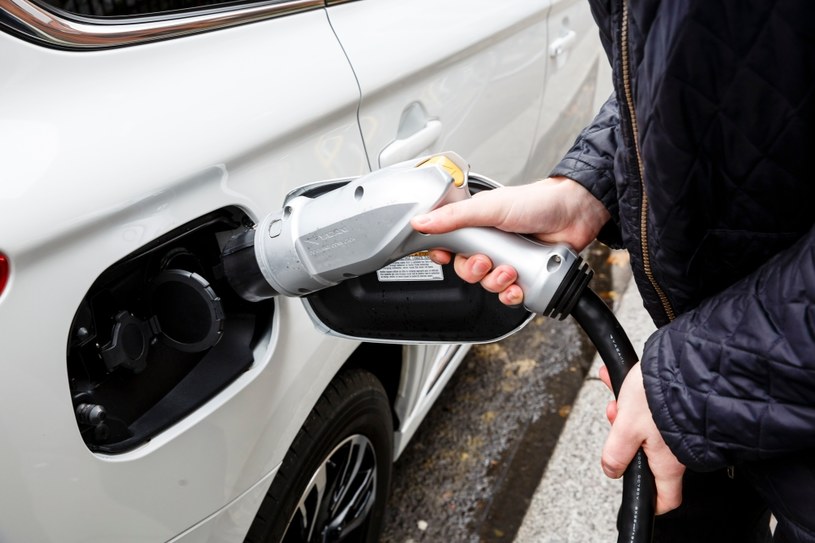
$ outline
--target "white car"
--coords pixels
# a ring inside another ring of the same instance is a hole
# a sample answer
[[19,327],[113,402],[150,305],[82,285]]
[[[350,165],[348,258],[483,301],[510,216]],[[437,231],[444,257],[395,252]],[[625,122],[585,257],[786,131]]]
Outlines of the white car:
[[0,0],[0,323],[2,354],[0,369],[0,542],[375,541],[386,505],[391,468],[466,352],[467,345],[395,345],[352,341],[318,333],[298,299],[246,302],[235,295],[223,279],[220,257],[225,240],[234,229],[253,224],[281,205],[288,192],[306,183],[357,176],[423,154],[451,149],[468,160],[472,171],[506,185],[542,177],[592,116],[601,47],[586,3],[580,0],[273,0],[240,2],[212,0]]

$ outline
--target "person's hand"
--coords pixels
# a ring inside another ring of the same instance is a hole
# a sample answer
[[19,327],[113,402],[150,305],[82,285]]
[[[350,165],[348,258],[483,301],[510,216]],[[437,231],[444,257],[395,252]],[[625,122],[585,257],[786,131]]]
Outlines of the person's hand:
[[[532,235],[541,241],[548,243],[566,243],[579,252],[595,238],[610,216],[603,204],[577,182],[563,177],[555,177],[520,186],[499,188],[480,192],[463,201],[451,203],[425,214],[414,217],[410,223],[418,231],[429,234],[440,234],[464,227],[479,226],[495,227],[505,231]],[[517,271],[509,265],[500,265],[494,268],[489,256],[478,254],[467,257],[456,255],[453,268],[463,280],[472,283],[480,282],[486,290],[499,294],[499,300],[508,305],[517,305],[523,302],[523,292],[516,283]],[[448,264],[453,257],[448,251],[434,250],[430,252],[430,259],[440,264]]]
[[[646,398],[640,364],[638,362],[628,373],[623,383],[616,401],[611,401],[608,405],[606,414],[612,425],[603,449],[601,463],[604,473],[611,478],[620,478],[640,447],[642,447],[655,480],[657,493],[656,514],[662,514],[678,507],[682,500],[682,482],[685,466],[680,463],[667,446],[655,424]],[[611,384],[606,367],[601,367],[600,379],[611,389]]]

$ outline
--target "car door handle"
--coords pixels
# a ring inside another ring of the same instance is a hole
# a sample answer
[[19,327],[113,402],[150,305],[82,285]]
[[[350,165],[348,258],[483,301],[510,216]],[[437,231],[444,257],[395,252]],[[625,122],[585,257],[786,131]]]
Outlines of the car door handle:
[[406,137],[395,140],[384,148],[381,152],[379,158],[379,166],[384,167],[392,165],[415,157],[425,151],[438,139],[442,132],[442,122],[439,120],[428,120],[424,126]]
[[576,32],[573,30],[568,30],[565,34],[554,40],[549,46],[549,54],[551,58],[556,58],[564,54],[573,46],[576,40]]

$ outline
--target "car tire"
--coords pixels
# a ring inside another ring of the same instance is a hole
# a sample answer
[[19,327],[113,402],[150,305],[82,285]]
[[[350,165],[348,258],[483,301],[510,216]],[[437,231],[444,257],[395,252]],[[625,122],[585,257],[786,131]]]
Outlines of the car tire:
[[378,539],[386,506],[392,470],[393,424],[388,396],[377,378],[364,370],[352,370],[339,373],[320,398],[296,437],[264,499],[245,539],[245,543],[277,543],[331,541],[375,543]]

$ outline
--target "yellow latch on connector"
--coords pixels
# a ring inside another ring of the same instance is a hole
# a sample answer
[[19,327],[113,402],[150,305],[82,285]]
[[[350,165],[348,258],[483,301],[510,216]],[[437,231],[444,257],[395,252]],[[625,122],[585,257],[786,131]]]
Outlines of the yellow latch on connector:
[[465,175],[463,170],[449,158],[444,155],[435,155],[416,166],[420,167],[428,165],[438,165],[450,174],[456,187],[460,187],[464,185],[465,181]]

